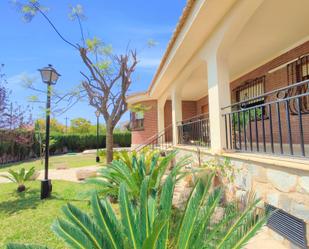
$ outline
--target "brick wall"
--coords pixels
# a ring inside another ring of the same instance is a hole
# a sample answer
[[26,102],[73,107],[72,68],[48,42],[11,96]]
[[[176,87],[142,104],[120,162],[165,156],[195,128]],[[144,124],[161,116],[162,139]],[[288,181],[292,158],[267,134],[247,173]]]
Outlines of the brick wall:
[[189,119],[197,115],[197,102],[195,101],[182,101],[182,119],[184,120]]
[[149,138],[157,133],[158,128],[157,123],[158,125],[157,116],[157,101],[156,100],[152,101],[149,101],[139,102],[146,106],[151,106],[150,110],[145,112],[144,115],[144,130],[132,131],[132,144],[135,145],[142,144]]
[[[237,86],[241,85],[244,81],[262,76],[262,75],[266,75],[266,91],[277,88],[281,86],[287,85],[287,77],[285,67],[275,73],[268,74],[269,71],[284,64],[305,54],[309,53],[309,40],[301,45],[281,55],[259,67],[246,74],[231,82],[231,90],[235,89]],[[236,96],[231,96],[234,97]]]
[[172,124],[172,104],[171,100],[167,100],[164,107],[164,127],[166,128]]
[[209,96],[206,96],[202,98],[197,101],[197,115],[204,113],[208,113],[209,112],[208,97]]
[[[287,74],[287,67],[285,66],[277,69],[277,70],[270,72],[269,71],[281,66],[301,56],[309,53],[309,40],[303,44],[283,54],[261,66],[235,80],[230,84],[231,90],[231,98],[233,102],[236,102],[236,95],[234,89],[242,84],[247,80],[253,79],[265,75],[265,93],[288,85]],[[282,139],[283,143],[288,143],[288,137],[287,118],[283,102],[280,106],[280,111],[282,135]],[[293,143],[297,144],[300,143],[299,126],[299,121],[297,115],[290,115],[290,119],[292,131],[292,137]],[[278,115],[277,117],[275,106],[273,106],[272,109],[273,134],[275,143],[279,143],[279,134]],[[305,124],[309,122],[309,115],[303,115],[304,135],[305,143],[309,144],[309,129],[305,129]],[[270,142],[270,133],[269,118],[265,122],[265,130],[266,142]],[[261,143],[262,141],[262,126],[261,121],[258,121],[258,138]],[[255,126],[254,122],[251,122],[252,128],[252,132],[253,141],[256,141]],[[271,98],[266,98],[266,102],[276,99],[273,95]],[[265,116],[268,116],[267,112]]]

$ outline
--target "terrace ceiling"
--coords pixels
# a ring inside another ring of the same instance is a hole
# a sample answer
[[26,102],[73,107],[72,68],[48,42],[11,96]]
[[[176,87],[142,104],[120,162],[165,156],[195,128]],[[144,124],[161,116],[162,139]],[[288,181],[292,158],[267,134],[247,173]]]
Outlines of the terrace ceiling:
[[265,0],[248,22],[236,40],[229,54],[229,63],[231,79],[234,79],[251,70],[261,65],[284,52],[285,52],[300,42],[304,42],[309,36],[308,20],[309,12],[309,0],[297,0],[293,1],[285,0]]

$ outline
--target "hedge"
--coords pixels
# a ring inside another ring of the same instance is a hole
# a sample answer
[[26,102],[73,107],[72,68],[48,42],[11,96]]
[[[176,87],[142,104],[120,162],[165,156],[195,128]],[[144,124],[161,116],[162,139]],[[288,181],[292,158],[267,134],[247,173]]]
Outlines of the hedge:
[[[66,134],[51,134],[50,139],[50,155],[59,154],[69,152],[81,152],[88,149],[96,149],[97,145],[97,138],[96,134],[83,135],[81,134],[74,135],[72,134],[64,135]],[[0,144],[0,164],[4,164],[17,161],[28,159],[34,157],[39,157],[40,152],[40,148],[39,143],[36,136],[32,135],[34,136],[34,143],[30,146],[24,146],[24,145],[14,141],[4,141],[4,139],[1,139]],[[115,147],[131,147],[131,133],[127,132],[128,133],[114,133],[114,143]],[[105,139],[106,141],[106,135],[99,135],[99,148],[106,148]]]
[[[50,136],[53,141],[54,139],[54,143],[51,147],[50,153],[60,152],[64,149],[74,152],[80,152],[89,149],[95,149],[97,146],[97,137],[95,134],[85,135],[59,135],[55,134]],[[114,145],[117,147],[131,147],[131,133],[114,133]],[[99,135],[99,148],[106,148],[106,135]]]

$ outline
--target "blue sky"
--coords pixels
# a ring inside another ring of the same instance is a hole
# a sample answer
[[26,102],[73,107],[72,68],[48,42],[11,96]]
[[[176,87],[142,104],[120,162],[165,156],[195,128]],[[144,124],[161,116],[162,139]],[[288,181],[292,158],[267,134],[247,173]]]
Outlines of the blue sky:
[[[64,0],[60,1],[42,0],[42,4],[50,8],[48,14],[65,37],[76,43],[81,40],[77,23],[70,21],[68,17],[69,5],[81,4],[84,8],[87,19],[83,22],[85,33],[91,38],[95,36],[107,43],[112,45],[115,51],[124,51],[129,41],[132,48],[138,48],[140,62],[136,70],[133,83],[130,92],[146,90],[150,83],[185,4],[186,0],[170,0],[166,1],[160,0],[121,0],[110,1],[104,0],[89,1],[83,0],[75,1]],[[22,21],[21,16],[12,5],[9,0],[1,0],[0,5],[1,12],[0,19],[0,25],[1,29],[0,36],[1,45],[0,50],[0,63],[5,63],[5,72],[8,78],[8,86],[12,91],[12,99],[23,105],[29,104],[27,98],[35,93],[22,87],[23,74],[37,79],[36,86],[43,87],[37,69],[51,63],[62,76],[58,82],[56,89],[66,91],[79,84],[82,78],[79,72],[83,67],[80,57],[73,49],[60,40],[41,16],[36,16],[30,24]],[[67,118],[83,117],[94,122],[94,108],[89,106],[87,102],[83,102],[76,105],[66,113],[57,118],[62,122]],[[148,39],[154,39],[158,44],[152,48],[145,48]],[[33,111],[34,117],[42,116],[42,112],[36,104]],[[127,120],[130,115],[126,114],[122,120]]]

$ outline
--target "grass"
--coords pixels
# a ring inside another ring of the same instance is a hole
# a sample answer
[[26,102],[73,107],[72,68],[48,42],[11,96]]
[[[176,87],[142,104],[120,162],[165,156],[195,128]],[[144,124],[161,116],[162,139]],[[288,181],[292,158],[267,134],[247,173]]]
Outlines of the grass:
[[[82,167],[89,166],[98,165],[102,165],[106,162],[102,162],[98,164],[95,161],[96,154],[84,154],[78,153],[80,154],[69,154],[57,156],[51,156],[50,159],[50,167],[48,168],[56,168],[61,165],[64,165],[70,168]],[[0,172],[5,172],[9,169],[18,170],[16,169],[24,168],[27,170],[34,166],[37,170],[39,170],[43,169],[44,165],[42,164],[40,159],[38,160],[33,160],[25,162],[20,162],[9,164],[4,165],[0,165]]]
[[85,184],[61,181],[53,181],[53,191],[51,199],[40,201],[40,181],[26,182],[27,190],[25,193],[18,194],[16,191],[16,185],[12,183],[4,184],[0,184],[0,249],[5,248],[5,245],[10,242],[39,244],[46,245],[50,248],[57,249],[62,249],[66,248],[65,244],[54,235],[50,228],[52,223],[56,217],[62,216],[61,207],[69,202],[85,210],[90,210],[87,200],[79,200],[79,193],[92,189],[91,186]]

